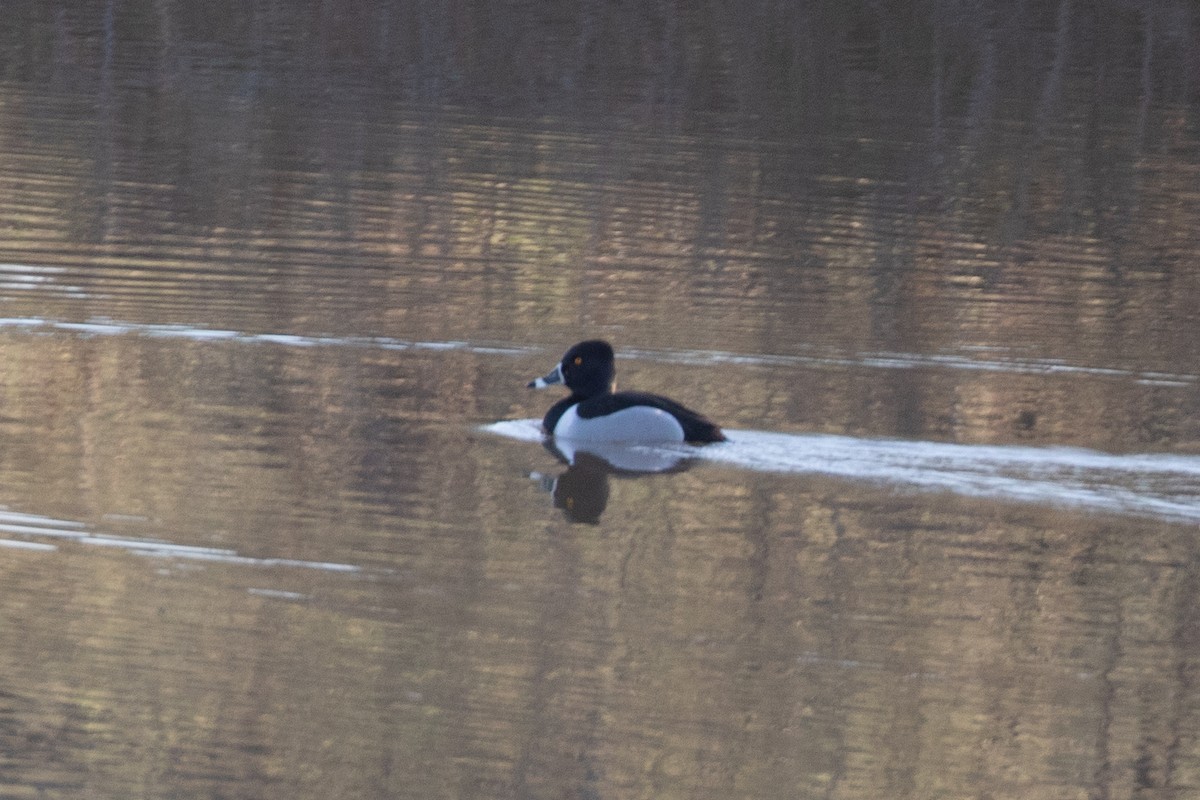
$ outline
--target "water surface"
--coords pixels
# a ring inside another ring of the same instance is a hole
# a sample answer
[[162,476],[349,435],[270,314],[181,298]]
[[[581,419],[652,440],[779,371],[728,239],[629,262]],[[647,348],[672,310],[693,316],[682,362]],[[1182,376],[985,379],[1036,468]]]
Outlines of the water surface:
[[[172,3],[13,4],[0,52],[0,797],[851,798],[1190,796],[1200,790],[1200,562],[1200,216],[1195,9],[1184,3],[998,8],[991,17],[944,5],[675,10],[582,7],[539,18],[514,10],[234,5],[200,19]],[[523,388],[576,340],[596,335],[617,344],[619,384],[673,395],[725,425],[731,443],[596,456],[544,448],[534,424],[554,398]]]

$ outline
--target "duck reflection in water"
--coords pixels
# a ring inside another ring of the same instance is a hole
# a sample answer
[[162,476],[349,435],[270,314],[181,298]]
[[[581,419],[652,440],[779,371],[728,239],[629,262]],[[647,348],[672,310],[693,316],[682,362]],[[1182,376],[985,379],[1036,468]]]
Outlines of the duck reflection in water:
[[555,507],[561,509],[568,520],[575,523],[597,524],[607,507],[610,491],[610,477],[634,479],[648,475],[687,471],[695,460],[683,454],[666,453],[635,446],[609,444],[600,446],[594,443],[582,444],[546,439],[544,447],[568,467],[556,477],[534,472],[531,477],[539,481],[543,489],[552,494]]

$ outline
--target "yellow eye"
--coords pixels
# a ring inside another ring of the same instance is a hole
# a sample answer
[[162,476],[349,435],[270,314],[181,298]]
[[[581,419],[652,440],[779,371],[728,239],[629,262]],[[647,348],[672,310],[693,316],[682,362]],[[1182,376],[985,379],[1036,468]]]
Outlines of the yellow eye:
[[581,365],[583,360],[581,356],[576,356],[573,361],[574,365],[579,366],[577,365]]

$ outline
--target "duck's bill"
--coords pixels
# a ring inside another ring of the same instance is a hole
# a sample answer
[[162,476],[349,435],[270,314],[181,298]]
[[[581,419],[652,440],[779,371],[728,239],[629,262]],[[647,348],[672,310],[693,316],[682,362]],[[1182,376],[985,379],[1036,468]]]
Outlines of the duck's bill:
[[561,384],[564,382],[561,366],[559,363],[551,372],[544,376],[535,379],[527,384],[527,388],[533,388],[542,389],[552,385]]

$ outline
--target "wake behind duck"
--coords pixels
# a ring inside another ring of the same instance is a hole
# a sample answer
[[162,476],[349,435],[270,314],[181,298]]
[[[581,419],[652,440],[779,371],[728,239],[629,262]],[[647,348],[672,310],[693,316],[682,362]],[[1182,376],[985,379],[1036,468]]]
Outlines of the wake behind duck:
[[[965,444],[868,438],[823,434],[795,434],[725,429],[725,443],[700,447],[682,443],[605,444],[597,454],[619,469],[627,469],[616,462],[675,464],[684,460],[763,472],[830,476],[911,490],[951,492],[955,494],[1200,523],[1200,456],[1165,454],[1113,454],[1079,448]],[[522,441],[541,442],[546,438],[538,419],[500,421],[483,427],[484,431]],[[595,452],[595,443],[572,441],[569,450]]]

